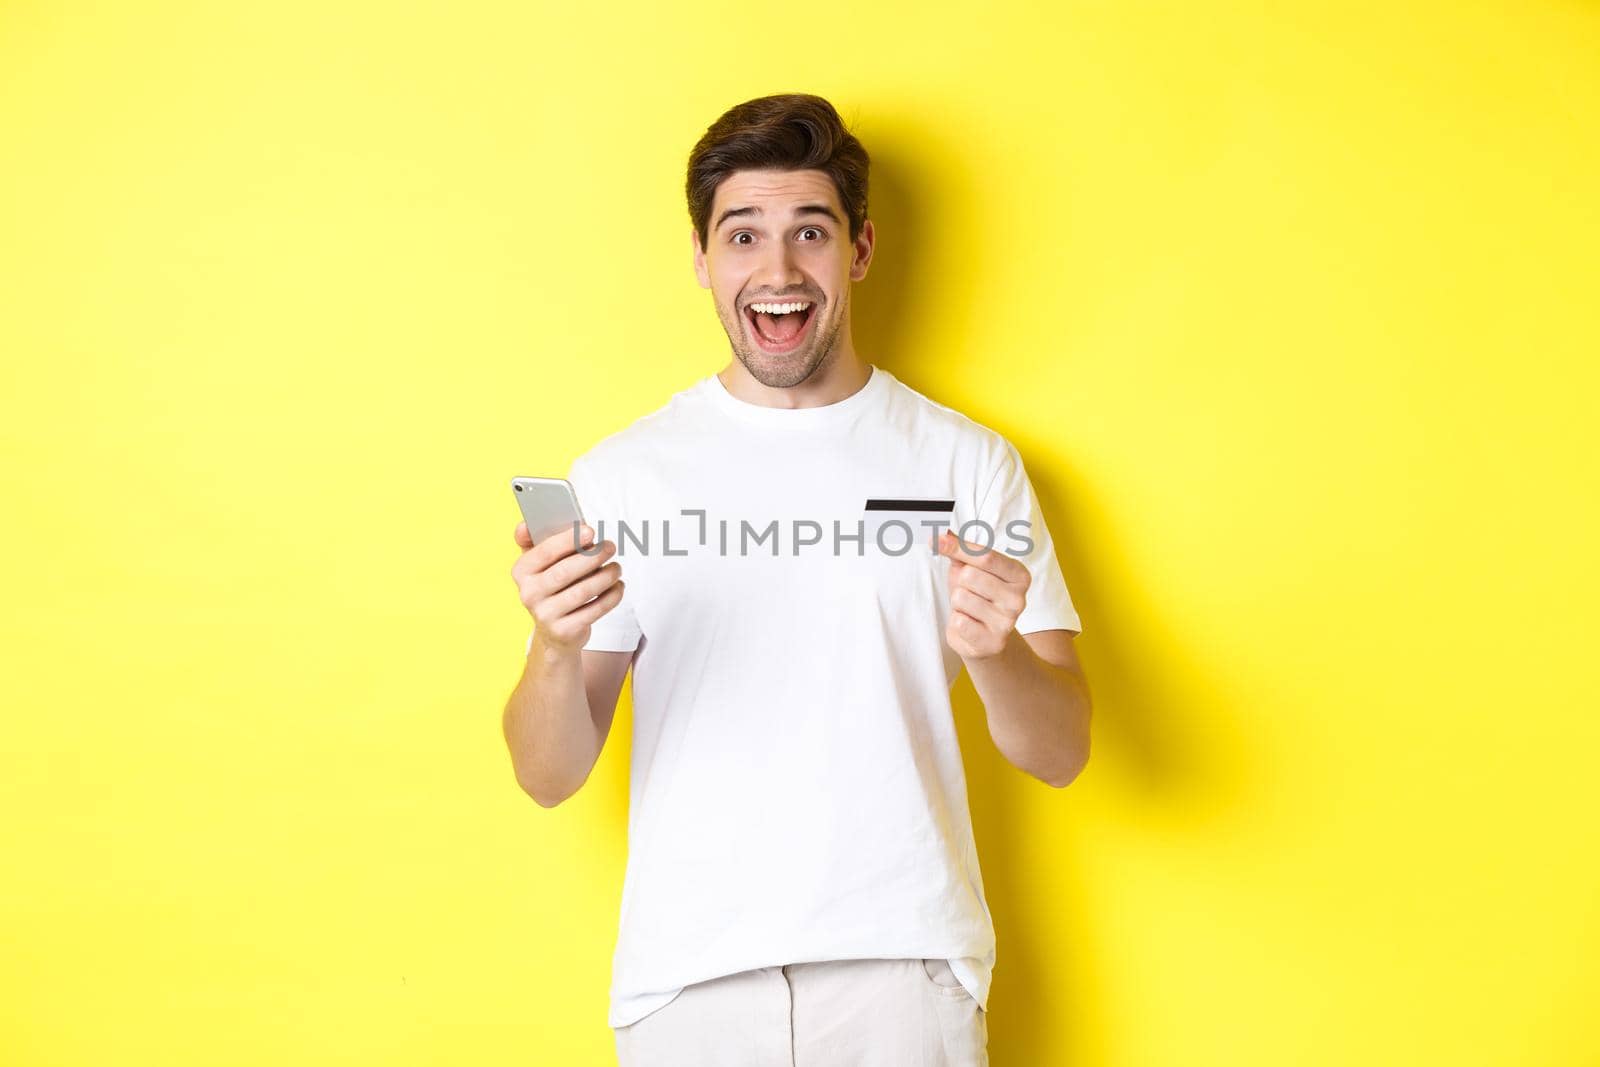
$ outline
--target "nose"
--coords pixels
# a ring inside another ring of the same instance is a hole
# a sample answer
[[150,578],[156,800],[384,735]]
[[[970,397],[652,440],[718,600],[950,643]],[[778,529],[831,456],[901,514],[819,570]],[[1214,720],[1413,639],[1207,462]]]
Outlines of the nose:
[[770,242],[763,255],[752,280],[751,288],[761,292],[786,293],[806,287],[805,275],[800,269],[792,248],[787,241]]

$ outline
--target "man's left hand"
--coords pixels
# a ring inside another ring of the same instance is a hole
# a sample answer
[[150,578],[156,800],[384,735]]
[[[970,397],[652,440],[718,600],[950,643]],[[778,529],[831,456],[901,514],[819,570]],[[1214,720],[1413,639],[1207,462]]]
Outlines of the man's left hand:
[[981,659],[997,655],[1004,649],[1023,607],[1031,576],[1023,562],[993,549],[980,551],[977,545],[961,541],[955,533],[945,530],[939,536],[938,553],[950,559],[948,578],[951,612],[945,631],[945,640],[964,660]]

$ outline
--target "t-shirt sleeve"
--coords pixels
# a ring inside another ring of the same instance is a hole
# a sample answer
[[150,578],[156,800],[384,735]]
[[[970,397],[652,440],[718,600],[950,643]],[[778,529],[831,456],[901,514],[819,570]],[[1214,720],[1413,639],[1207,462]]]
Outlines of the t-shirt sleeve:
[[[605,539],[616,541],[616,525],[620,512],[617,503],[617,485],[592,465],[585,454],[577,458],[570,467],[567,478],[575,490],[584,522]],[[583,649],[599,651],[633,651],[639,644],[642,632],[628,598],[632,590],[625,587],[622,600],[606,613],[592,623],[590,636]],[[529,632],[524,655],[531,651],[533,632]]]
[[[993,532],[993,548],[1024,563],[1031,577],[1024,607],[1014,627],[1021,634],[1060,628],[1081,633],[1081,622],[1073,604],[1054,550],[1053,542],[1018,450],[1005,440],[998,467],[977,513]],[[982,528],[975,528],[966,539],[982,545],[989,535]]]

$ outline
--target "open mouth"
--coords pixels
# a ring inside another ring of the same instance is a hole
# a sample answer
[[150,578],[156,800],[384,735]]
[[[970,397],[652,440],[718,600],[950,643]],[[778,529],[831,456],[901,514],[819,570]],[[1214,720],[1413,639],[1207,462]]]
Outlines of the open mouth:
[[744,314],[757,345],[766,353],[777,355],[787,353],[797,348],[807,336],[817,305],[809,301],[765,302],[758,301],[746,306]]

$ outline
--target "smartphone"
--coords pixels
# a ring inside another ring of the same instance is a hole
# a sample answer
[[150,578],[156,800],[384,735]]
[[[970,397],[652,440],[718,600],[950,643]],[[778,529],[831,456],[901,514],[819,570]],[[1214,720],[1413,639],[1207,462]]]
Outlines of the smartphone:
[[560,531],[573,531],[573,523],[585,523],[575,491],[565,478],[531,477],[515,477],[511,483],[532,540],[535,545]]

